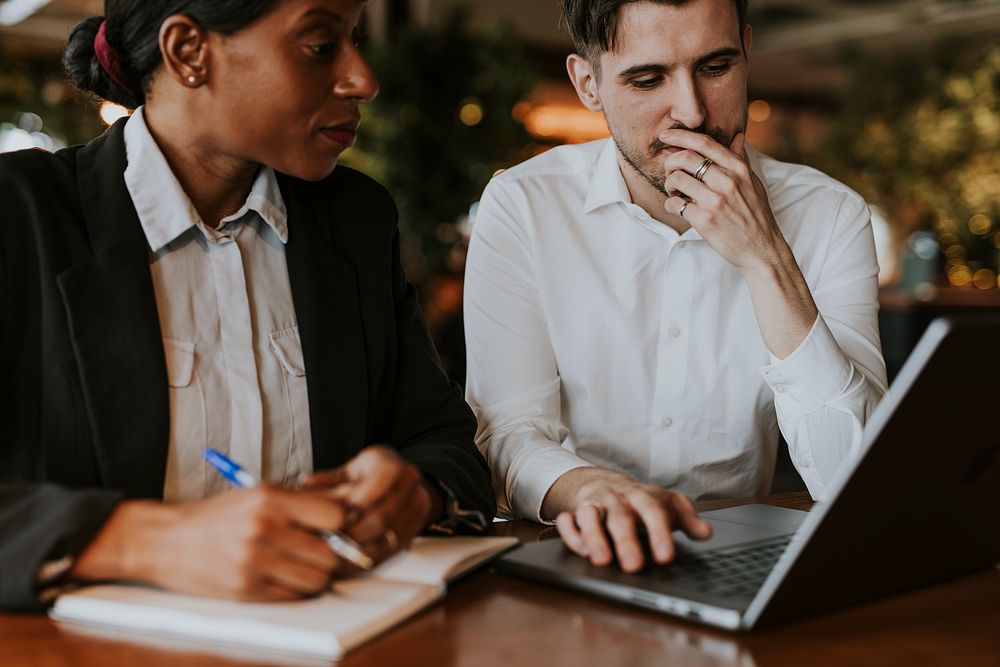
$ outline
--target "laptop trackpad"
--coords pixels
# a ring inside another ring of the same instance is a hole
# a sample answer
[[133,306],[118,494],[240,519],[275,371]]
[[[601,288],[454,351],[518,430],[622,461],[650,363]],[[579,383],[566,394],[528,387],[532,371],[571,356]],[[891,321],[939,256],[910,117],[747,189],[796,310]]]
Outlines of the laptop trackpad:
[[746,505],[701,513],[700,516],[713,526],[713,537],[706,541],[692,540],[679,531],[674,532],[673,536],[680,552],[688,551],[701,552],[784,535],[795,532],[806,516],[806,512],[758,504]]

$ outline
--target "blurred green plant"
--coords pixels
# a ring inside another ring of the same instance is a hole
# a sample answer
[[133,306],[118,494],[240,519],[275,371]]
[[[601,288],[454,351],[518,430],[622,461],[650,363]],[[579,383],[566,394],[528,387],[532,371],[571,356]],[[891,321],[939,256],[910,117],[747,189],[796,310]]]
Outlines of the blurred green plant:
[[17,124],[22,114],[33,113],[45,122],[40,131],[61,142],[68,145],[86,142],[103,132],[104,127],[101,123],[97,107],[93,100],[76,90],[68,82],[59,64],[51,59],[34,59],[23,57],[13,57],[0,50],[0,124],[7,123]]
[[523,126],[512,118],[513,106],[531,91],[537,79],[533,63],[508,26],[501,25],[481,34],[469,34],[464,12],[458,10],[436,27],[406,27],[383,44],[366,49],[366,55],[380,80],[381,92],[372,104],[364,106],[358,145],[343,156],[345,162],[373,176],[389,188],[400,210],[408,273],[417,281],[430,274],[460,270],[464,257],[458,225],[494,173],[530,157],[527,147],[532,139]]
[[859,190],[871,203],[880,205],[887,213],[896,239],[900,244],[916,230],[934,230],[946,261],[944,271],[951,285],[996,288],[1000,264],[1000,47],[987,48],[955,38],[945,46],[890,59],[867,56],[854,58],[851,81],[845,86],[839,114],[833,119],[822,152],[807,159]]

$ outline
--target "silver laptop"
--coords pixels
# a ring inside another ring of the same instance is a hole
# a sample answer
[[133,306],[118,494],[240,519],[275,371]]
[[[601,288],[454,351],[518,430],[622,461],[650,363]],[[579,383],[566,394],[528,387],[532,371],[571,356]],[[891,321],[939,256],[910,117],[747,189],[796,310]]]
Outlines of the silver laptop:
[[753,629],[806,617],[988,568],[1000,562],[1000,319],[936,319],[925,333],[866,427],[862,454],[853,465],[844,465],[830,486],[829,498],[807,513],[761,505],[750,505],[703,513],[715,531],[712,539],[700,543],[675,532],[678,556],[669,566],[653,565],[636,574],[625,574],[615,566],[600,568],[569,552],[558,539],[524,545],[496,562],[501,571],[610,598],[727,629]]

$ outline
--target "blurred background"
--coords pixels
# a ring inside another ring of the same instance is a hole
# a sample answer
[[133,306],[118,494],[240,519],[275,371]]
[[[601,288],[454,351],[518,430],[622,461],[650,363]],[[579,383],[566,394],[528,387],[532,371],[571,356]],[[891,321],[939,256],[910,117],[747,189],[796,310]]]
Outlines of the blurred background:
[[[750,143],[777,158],[815,165],[858,190],[872,204],[880,265],[882,341],[891,379],[932,317],[947,313],[989,314],[1000,309],[1000,0],[751,0],[750,21],[754,29],[750,87]],[[405,232],[405,260],[450,376],[463,383],[465,371],[461,305],[465,250],[479,195],[493,174],[556,145],[608,136],[603,118],[581,107],[565,76],[564,59],[573,47],[560,21],[560,0],[370,0],[364,17],[365,49],[382,83],[382,94],[365,112],[359,143],[344,160],[385,183],[397,198]],[[30,147],[52,150],[91,139],[128,111],[84,96],[67,84],[58,61],[70,29],[77,21],[103,12],[103,0],[0,0],[0,152]],[[969,352],[996,355],[996,349]]]

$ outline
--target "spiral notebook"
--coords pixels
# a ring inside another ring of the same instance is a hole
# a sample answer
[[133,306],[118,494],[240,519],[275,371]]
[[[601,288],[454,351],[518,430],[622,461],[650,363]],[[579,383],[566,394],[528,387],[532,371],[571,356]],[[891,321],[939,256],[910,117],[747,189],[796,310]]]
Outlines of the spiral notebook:
[[337,581],[332,591],[317,598],[283,603],[247,603],[191,596],[138,585],[111,584],[91,586],[60,595],[49,615],[57,621],[219,644],[226,644],[284,654],[334,659],[392,627],[444,596],[447,584],[518,544],[515,537],[429,537],[416,539],[409,550],[390,559],[371,572],[355,579]]

